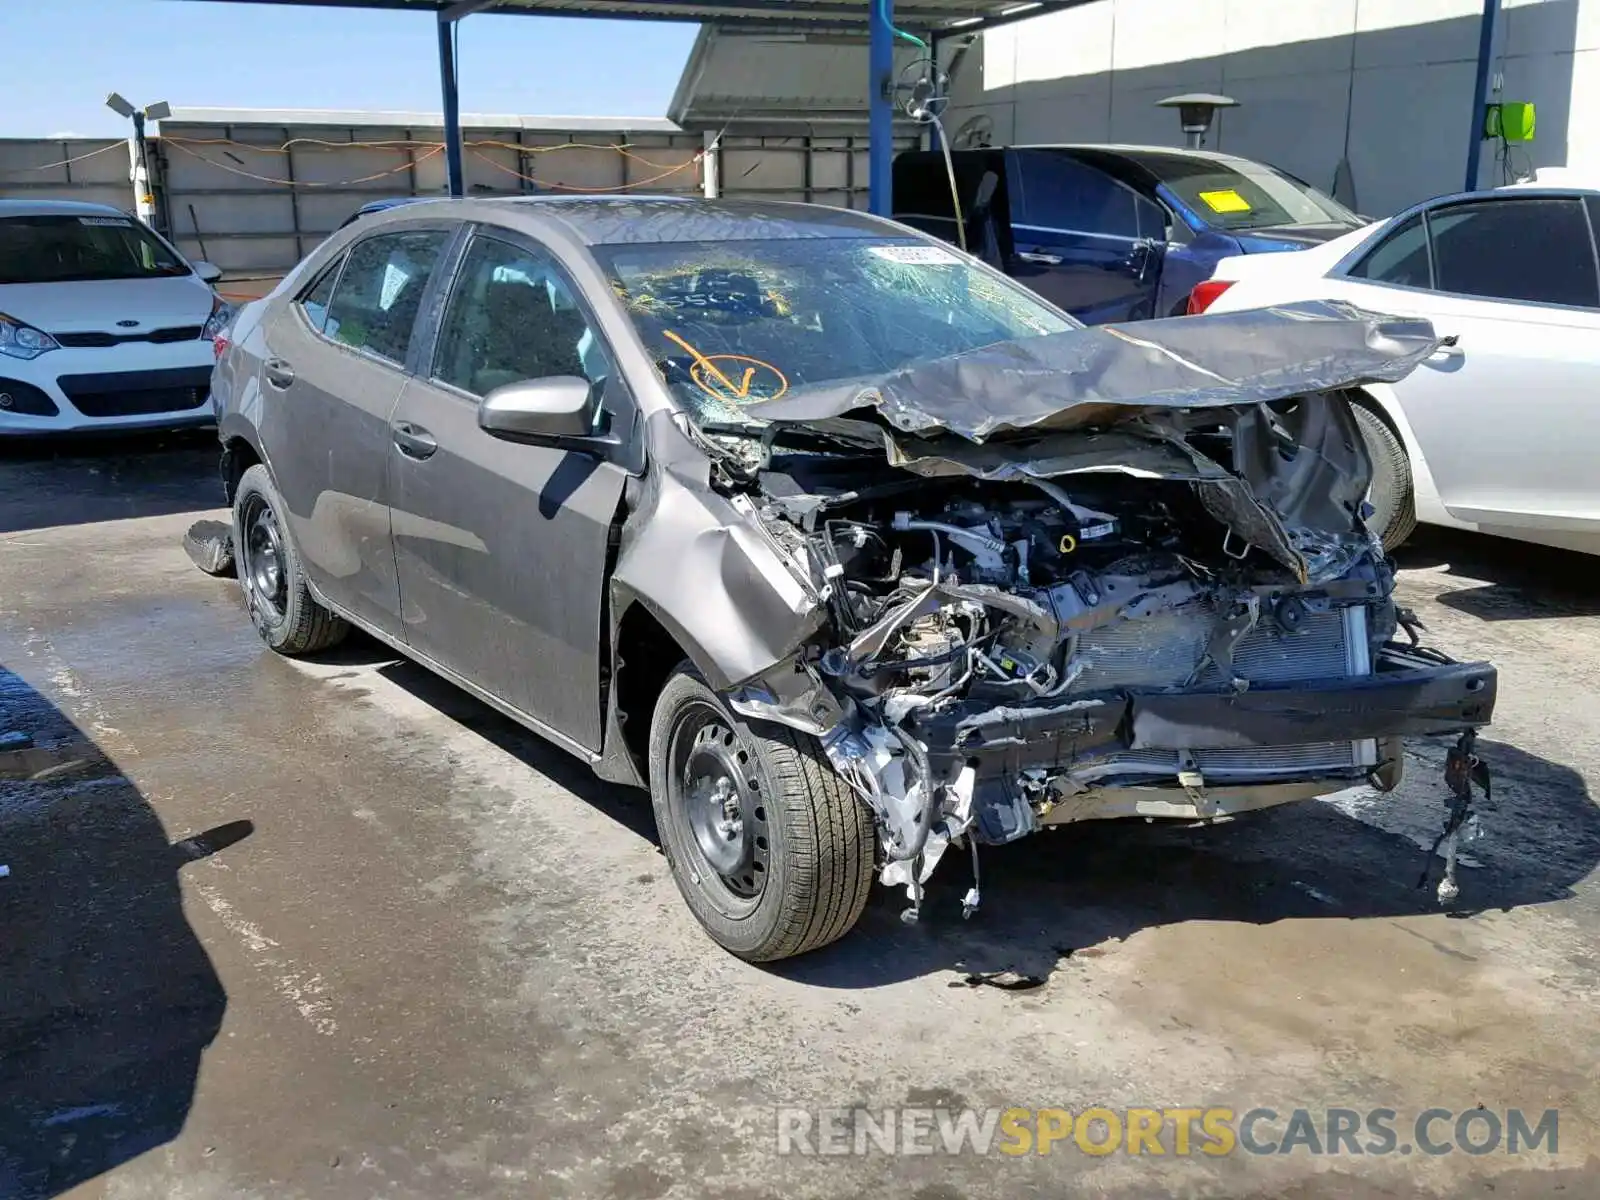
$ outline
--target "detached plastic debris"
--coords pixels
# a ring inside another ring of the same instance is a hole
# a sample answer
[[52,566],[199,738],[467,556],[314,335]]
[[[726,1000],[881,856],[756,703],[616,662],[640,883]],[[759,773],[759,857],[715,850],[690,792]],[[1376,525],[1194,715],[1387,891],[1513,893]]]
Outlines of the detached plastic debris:
[[1464,830],[1469,840],[1477,837],[1480,831],[1472,803],[1474,784],[1481,791],[1485,806],[1492,805],[1492,784],[1488,766],[1476,753],[1476,730],[1470,729],[1464,731],[1447,755],[1444,776],[1451,793],[1444,827],[1432,846],[1417,885],[1420,890],[1430,877],[1432,861],[1444,847],[1445,871],[1435,891],[1440,904],[1451,904],[1459,897],[1460,889],[1456,879],[1458,846]]
[[212,576],[229,576],[235,573],[232,525],[214,520],[203,520],[192,524],[184,536],[183,542],[186,553],[201,571]]

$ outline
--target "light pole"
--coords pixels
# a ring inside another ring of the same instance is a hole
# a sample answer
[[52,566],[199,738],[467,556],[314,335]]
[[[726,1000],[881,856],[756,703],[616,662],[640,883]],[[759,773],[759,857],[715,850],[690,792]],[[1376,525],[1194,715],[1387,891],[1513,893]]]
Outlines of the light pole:
[[147,151],[146,120],[159,121],[171,115],[170,105],[164,101],[138,109],[115,91],[106,97],[106,106],[121,116],[132,120],[134,132],[129,141],[130,161],[130,177],[133,184],[136,212],[141,221],[153,226],[155,219],[155,203],[151,185]]

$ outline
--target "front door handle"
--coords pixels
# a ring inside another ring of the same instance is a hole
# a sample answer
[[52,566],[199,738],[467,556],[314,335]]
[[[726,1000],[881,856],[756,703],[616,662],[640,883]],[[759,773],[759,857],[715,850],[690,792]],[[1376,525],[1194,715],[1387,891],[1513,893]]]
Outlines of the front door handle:
[[295,379],[295,373],[292,367],[284,360],[275,358],[265,361],[263,371],[268,383],[278,389],[286,389],[291,386]]
[[1053,266],[1062,264],[1063,260],[1062,256],[1050,253],[1029,251],[1018,251],[1015,256],[1022,261],[1035,264]]
[[1459,358],[1464,356],[1464,352],[1459,345],[1459,335],[1451,335],[1444,338],[1439,346],[1431,357],[1444,359],[1449,358]]
[[409,422],[398,422],[392,428],[393,442],[399,451],[408,457],[421,461],[431,456],[438,448],[437,440],[426,430]]

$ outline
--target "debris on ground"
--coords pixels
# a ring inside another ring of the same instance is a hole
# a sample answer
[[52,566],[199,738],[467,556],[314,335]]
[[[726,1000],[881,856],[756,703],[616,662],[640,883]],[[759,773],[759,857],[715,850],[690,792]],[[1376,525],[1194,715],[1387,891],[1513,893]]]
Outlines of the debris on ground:
[[219,577],[235,574],[232,525],[218,520],[202,520],[191,525],[183,539],[184,549],[193,562],[206,574]]

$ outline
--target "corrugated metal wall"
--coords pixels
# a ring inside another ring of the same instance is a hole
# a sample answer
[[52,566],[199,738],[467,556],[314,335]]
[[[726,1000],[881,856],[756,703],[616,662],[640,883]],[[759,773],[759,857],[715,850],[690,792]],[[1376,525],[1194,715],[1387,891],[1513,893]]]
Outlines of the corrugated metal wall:
[[132,204],[128,148],[125,139],[0,139],[0,197],[79,200],[128,207]]
[[[222,266],[230,294],[259,294],[367,201],[390,196],[442,194],[445,189],[444,155],[438,129],[385,125],[164,123],[152,147],[159,225],[188,256]],[[470,195],[511,195],[543,192],[700,194],[703,188],[702,133],[590,129],[578,130],[466,127],[464,171]],[[792,200],[864,209],[867,203],[866,135],[822,137],[729,132],[721,139],[719,171],[723,196]],[[0,142],[0,195],[71,198],[132,207],[125,143],[44,140]]]

